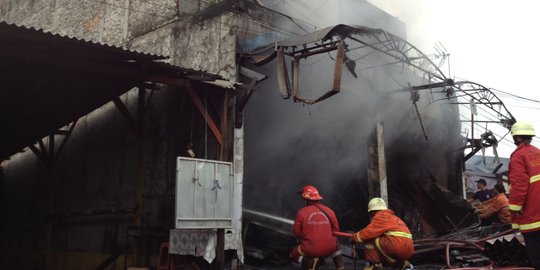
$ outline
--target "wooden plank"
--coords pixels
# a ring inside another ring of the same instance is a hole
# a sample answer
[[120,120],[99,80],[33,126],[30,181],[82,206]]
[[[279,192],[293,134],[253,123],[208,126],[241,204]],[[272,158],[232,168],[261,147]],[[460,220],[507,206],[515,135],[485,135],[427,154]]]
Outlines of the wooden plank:
[[202,115],[206,121],[216,139],[220,145],[223,145],[223,138],[217,126],[214,121],[208,113],[206,109],[197,95],[194,91],[191,85],[191,83],[187,83],[187,85],[186,89],[196,106],[199,111]]
[[376,197],[382,197],[388,204],[388,192],[387,185],[386,164],[385,154],[384,135],[384,127],[382,123],[377,123],[376,125],[375,136],[372,136],[371,141],[368,148],[368,186],[369,192],[368,196],[371,198]]

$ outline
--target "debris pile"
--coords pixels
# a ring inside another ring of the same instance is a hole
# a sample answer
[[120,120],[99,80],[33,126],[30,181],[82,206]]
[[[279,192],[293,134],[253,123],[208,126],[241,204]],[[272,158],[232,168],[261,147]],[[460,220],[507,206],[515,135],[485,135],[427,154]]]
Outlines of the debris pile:
[[[480,228],[477,224],[470,227],[457,230],[453,232],[435,237],[415,238],[415,253],[411,260],[416,269],[424,270],[457,269],[530,269],[523,243],[523,239],[520,233],[512,230],[509,224],[496,224]],[[290,227],[292,220],[268,215],[252,215],[257,212],[253,211],[246,215],[248,219],[244,232],[246,262],[247,266],[255,266],[259,269],[287,269],[294,266],[288,260],[288,254],[291,248],[297,244]],[[362,245],[351,247],[349,242],[341,236],[343,254],[346,258],[345,262],[349,269],[360,269],[365,262],[361,256],[364,254]]]

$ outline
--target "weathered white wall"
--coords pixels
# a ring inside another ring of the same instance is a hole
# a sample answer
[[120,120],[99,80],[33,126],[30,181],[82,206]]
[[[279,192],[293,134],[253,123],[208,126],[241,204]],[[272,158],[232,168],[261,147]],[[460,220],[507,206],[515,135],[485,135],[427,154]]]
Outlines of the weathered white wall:
[[[0,20],[19,25],[67,36],[153,54],[165,55],[171,57],[171,63],[187,68],[218,74],[229,80],[234,80],[236,72],[236,40],[235,33],[231,30],[235,21],[234,17],[227,14],[216,17],[208,21],[190,25],[188,16],[209,5],[205,2],[195,8],[178,5],[177,1],[153,0],[154,1],[132,0],[99,1],[95,0],[76,1],[72,0],[46,0],[42,1],[26,0],[20,1],[0,1]],[[188,8],[188,12],[177,9]]]
[[181,31],[176,35],[173,63],[179,66],[189,67],[196,70],[201,70],[223,76],[225,79],[233,81],[236,79],[236,35],[233,30],[236,23],[238,23],[237,19],[230,14],[225,14],[209,20],[186,27],[180,27]]

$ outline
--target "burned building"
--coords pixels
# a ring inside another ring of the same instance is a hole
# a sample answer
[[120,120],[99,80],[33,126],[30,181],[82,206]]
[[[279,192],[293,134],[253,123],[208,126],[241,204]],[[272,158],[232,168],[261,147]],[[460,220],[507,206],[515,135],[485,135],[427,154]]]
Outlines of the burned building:
[[[328,204],[335,206],[346,229],[353,230],[362,227],[368,219],[365,207],[371,194],[368,176],[374,168],[371,160],[377,155],[377,149],[370,146],[377,141],[377,132],[383,132],[384,149],[381,154],[386,156],[387,184],[390,204],[403,214],[425,203],[426,210],[435,213],[441,209],[428,210],[429,206],[440,205],[449,200],[444,194],[449,193],[446,189],[460,190],[460,161],[463,154],[455,150],[461,148],[457,108],[450,103],[455,100],[448,92],[454,82],[445,78],[443,74],[423,68],[433,63],[420,55],[414,55],[415,48],[396,36],[378,29],[341,25],[330,27],[299,38],[269,44],[268,48],[259,48],[253,52],[253,58],[262,62],[277,58],[262,73],[271,74],[248,105],[246,151],[246,190],[252,190],[254,207],[292,218],[300,203],[295,193],[302,185],[313,184],[321,188]],[[435,231],[452,228],[448,221],[436,221],[430,225],[436,227]],[[260,190],[260,179],[270,185]],[[428,219],[437,216],[428,214],[420,219]],[[247,205],[250,204],[250,196],[246,194]],[[334,62],[345,62],[343,65],[334,65]],[[287,102],[279,99],[291,97]],[[290,73],[280,78],[280,73]],[[260,197],[274,198],[267,201]],[[455,219],[463,213],[456,213]]]
[[[339,24],[307,33],[290,23],[288,29],[296,30],[297,38],[259,41],[259,47],[243,43],[247,49],[245,61],[260,73],[268,75],[268,79],[263,81],[247,106],[246,141],[246,191],[246,205],[272,214],[293,218],[300,203],[295,193],[303,184],[314,184],[322,189],[328,204],[338,206],[338,215],[348,230],[361,228],[368,220],[365,206],[369,197],[373,196],[368,179],[381,178],[388,187],[390,204],[403,209],[396,209],[420,229],[435,232],[453,229],[454,225],[468,219],[465,223],[475,222],[466,213],[472,210],[464,203],[457,207],[452,218],[436,215],[453,194],[461,194],[461,170],[463,138],[460,133],[460,119],[453,91],[454,82],[447,78],[435,62],[400,36],[405,34],[404,26],[399,21],[366,2],[351,5],[346,0],[323,6],[327,13],[314,15],[310,4],[305,10],[289,8],[280,11],[309,20],[301,14],[312,14],[311,22]],[[377,171],[377,156],[386,156],[386,171]],[[377,154],[377,127],[385,149]],[[269,184],[265,190],[260,188],[260,180]],[[423,214],[413,210],[424,205]],[[360,12],[371,16],[351,16]],[[284,20],[275,20],[275,25],[282,25]]]

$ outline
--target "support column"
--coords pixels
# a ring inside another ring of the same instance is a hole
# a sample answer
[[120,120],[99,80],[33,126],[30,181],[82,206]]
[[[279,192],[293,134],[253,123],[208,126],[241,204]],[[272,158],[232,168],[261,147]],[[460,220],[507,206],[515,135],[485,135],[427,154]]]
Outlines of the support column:
[[[138,89],[137,124],[136,128],[137,146],[135,190],[135,197],[137,204],[137,211],[135,223],[137,227],[143,226],[144,202],[144,191],[145,187],[144,178],[144,126],[145,104],[146,99],[145,94],[145,88],[139,85]],[[134,257],[136,265],[141,265],[142,253],[141,244],[136,238],[134,248]]]
[[386,172],[385,145],[384,147],[384,127],[382,123],[376,123],[375,137],[374,135],[368,148],[368,176],[369,198],[380,197],[388,203],[387,177]]
[[[117,108],[125,119],[136,138],[136,146],[137,150],[135,164],[135,169],[134,190],[133,194],[137,207],[135,216],[134,225],[139,228],[143,225],[144,201],[145,180],[144,175],[144,121],[146,110],[146,87],[143,85],[138,86],[137,114],[135,118],[118,96],[112,99]],[[133,256],[132,265],[141,265],[141,244],[134,237],[133,244]]]

